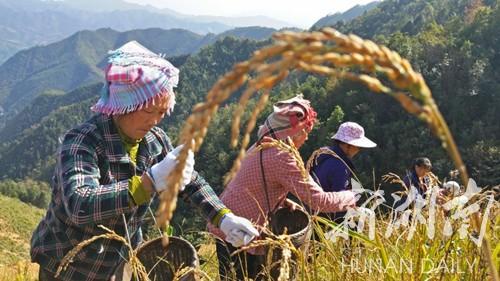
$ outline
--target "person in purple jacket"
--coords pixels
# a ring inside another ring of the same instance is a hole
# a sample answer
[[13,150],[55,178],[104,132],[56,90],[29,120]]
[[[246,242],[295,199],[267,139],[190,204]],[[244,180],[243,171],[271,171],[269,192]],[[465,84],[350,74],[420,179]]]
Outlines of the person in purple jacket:
[[[340,125],[336,133],[332,136],[333,144],[330,146],[322,148],[322,150],[328,152],[320,154],[314,162],[310,170],[310,173],[314,180],[321,186],[324,191],[333,192],[348,190],[352,190],[352,179],[355,178],[355,168],[351,160],[360,152],[362,148],[371,148],[376,147],[376,143],[365,137],[365,133],[363,127],[354,122],[345,122]],[[337,222],[342,221],[345,212],[338,212],[340,213],[322,214]]]

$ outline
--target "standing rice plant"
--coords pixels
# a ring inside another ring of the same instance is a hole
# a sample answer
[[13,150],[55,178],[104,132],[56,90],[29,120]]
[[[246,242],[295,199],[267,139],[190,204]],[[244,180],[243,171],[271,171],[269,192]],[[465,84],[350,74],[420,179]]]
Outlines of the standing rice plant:
[[[317,280],[331,280],[331,273],[341,280],[375,280],[379,279],[388,280],[480,280],[493,279],[492,275],[488,273],[487,260],[481,254],[481,249],[469,239],[460,237],[460,228],[464,222],[459,220],[453,222],[453,232],[447,235],[442,231],[436,231],[434,237],[430,240],[428,231],[429,227],[425,224],[417,224],[411,240],[409,236],[412,223],[418,223],[417,217],[419,212],[412,210],[413,219],[408,220],[408,225],[401,225],[399,231],[395,231],[390,235],[384,235],[388,227],[394,224],[392,217],[384,214],[378,214],[376,234],[375,239],[371,239],[352,228],[345,227],[325,218],[316,217],[316,234],[319,238],[315,245],[316,259],[321,262],[308,264],[309,270],[305,270],[306,279]],[[500,207],[497,203],[491,207],[492,212],[488,220],[488,230],[492,236],[492,243],[499,243],[497,218]],[[437,206],[435,225],[436,229],[442,230],[447,221],[452,217],[453,213],[447,213],[443,207]],[[421,214],[426,217],[430,215],[428,209],[423,209]],[[488,200],[488,194],[481,194],[479,200]],[[342,232],[349,234],[346,239],[342,238]]]
[[[366,85],[372,92],[392,96],[409,113],[423,121],[440,140],[442,145],[454,162],[464,185],[468,183],[468,175],[451,133],[434,100],[430,91],[421,74],[415,72],[408,61],[395,52],[384,46],[380,46],[369,40],[364,40],[355,35],[345,35],[331,28],[327,28],[316,32],[281,32],[274,35],[274,43],[255,52],[249,60],[237,64],[227,73],[217,81],[207,95],[204,103],[196,104],[183,127],[179,139],[185,145],[179,156],[179,164],[169,176],[167,192],[163,192],[160,197],[161,201],[157,214],[160,226],[168,224],[175,209],[180,179],[189,149],[199,150],[211,119],[222,103],[238,90],[242,89],[242,95],[233,117],[231,143],[234,148],[240,143],[239,153],[229,174],[229,178],[238,170],[250,140],[250,134],[254,128],[257,117],[267,103],[270,90],[278,83],[287,77],[291,70],[298,70],[316,74],[347,79]],[[499,281],[497,269],[493,260],[490,239],[486,236],[482,243],[481,249],[492,279]],[[240,122],[249,100],[258,93],[260,94],[259,101],[253,110],[243,135],[240,140]],[[472,223],[476,231],[480,230],[481,217],[474,213]]]
[[298,150],[295,146],[293,142],[289,136],[286,141],[273,139],[267,142],[260,143],[252,153],[257,153],[258,151],[263,150],[270,148],[276,148],[281,151],[290,154],[294,160],[299,170],[304,181],[305,181],[309,178],[309,174],[305,167],[305,166]]

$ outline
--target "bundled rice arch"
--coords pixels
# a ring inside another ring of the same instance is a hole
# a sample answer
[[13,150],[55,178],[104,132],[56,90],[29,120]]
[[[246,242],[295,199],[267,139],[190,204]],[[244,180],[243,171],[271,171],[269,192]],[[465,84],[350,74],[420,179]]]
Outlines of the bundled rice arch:
[[[460,173],[462,183],[467,185],[468,175],[451,133],[434,100],[430,91],[421,74],[415,72],[408,61],[395,52],[384,46],[380,46],[369,40],[364,40],[355,35],[345,35],[331,28],[326,28],[316,32],[281,32],[274,35],[274,43],[255,52],[249,60],[236,64],[232,69],[216,82],[205,98],[205,102],[195,105],[180,133],[180,143],[186,144],[178,157],[179,164],[169,176],[167,192],[163,192],[160,197],[161,202],[157,214],[157,223],[162,226],[168,224],[176,207],[176,202],[182,174],[189,148],[196,152],[201,146],[211,120],[221,104],[222,104],[238,90],[244,90],[233,116],[231,146],[237,147],[240,134],[240,122],[246,106],[252,96],[259,95],[258,101],[252,112],[241,139],[239,154],[230,172],[229,177],[237,172],[250,140],[250,134],[255,127],[257,118],[268,102],[270,91],[275,85],[287,77],[291,70],[298,70],[316,74],[347,79],[366,85],[372,92],[389,95],[396,99],[404,109],[424,122],[440,140]],[[487,239],[483,239],[483,253],[491,258],[491,248]],[[498,280],[496,268],[489,258],[489,272]],[[480,220],[476,213],[473,219],[475,229],[479,229]],[[384,83],[377,77],[384,77]],[[355,67],[356,71],[351,70]]]

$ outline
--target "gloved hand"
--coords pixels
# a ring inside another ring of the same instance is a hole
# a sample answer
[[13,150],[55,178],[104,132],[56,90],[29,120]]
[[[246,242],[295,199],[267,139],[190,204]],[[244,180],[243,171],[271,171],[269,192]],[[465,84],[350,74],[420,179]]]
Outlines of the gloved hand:
[[[167,185],[167,178],[169,174],[173,171],[178,162],[177,158],[179,154],[183,147],[183,145],[179,145],[173,150],[168,153],[163,160],[156,164],[152,166],[149,172],[153,181],[155,191],[160,192],[166,189]],[[181,192],[187,184],[191,181],[193,170],[194,172],[194,153],[190,150],[189,150],[185,166],[183,170],[182,177],[182,182],[180,188]]]
[[235,247],[238,247],[249,244],[255,237],[259,235],[258,231],[254,228],[250,221],[242,217],[237,216],[232,213],[227,213],[222,219],[219,227],[226,237],[226,241],[230,243]]
[[357,207],[356,211],[357,211],[360,216],[362,216],[369,217],[373,215],[374,217],[375,213],[373,210],[372,210],[368,208],[362,207]]
[[443,184],[443,188],[448,191],[448,193],[454,196],[458,196],[460,193],[460,185],[455,181],[448,181]]

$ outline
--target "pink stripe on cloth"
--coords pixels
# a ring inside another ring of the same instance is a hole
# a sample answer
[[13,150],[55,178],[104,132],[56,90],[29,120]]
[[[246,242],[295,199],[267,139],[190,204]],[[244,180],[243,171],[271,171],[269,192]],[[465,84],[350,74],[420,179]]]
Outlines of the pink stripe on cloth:
[[152,102],[156,96],[170,96],[167,113],[170,114],[175,104],[175,95],[173,88],[177,86],[179,77],[179,70],[166,60],[160,56],[153,53],[146,48],[135,41],[131,41],[118,49],[110,53],[108,60],[109,64],[105,70],[105,76],[106,82],[101,93],[101,97],[98,101],[92,108],[93,111],[100,112],[109,115],[124,114],[138,110]]
[[[356,200],[352,191],[332,192],[324,192],[321,187],[317,185],[311,177],[304,179],[295,159],[290,153],[282,151],[274,147],[263,150],[263,164],[266,178],[270,209],[267,204],[260,164],[260,154],[253,146],[248,152],[242,163],[239,171],[220,196],[222,202],[236,215],[244,217],[260,227],[264,226],[267,214],[278,206],[289,192],[293,194],[314,211],[327,212],[343,211],[355,205]],[[213,225],[209,223],[208,228],[211,233],[223,239],[225,235]],[[263,249],[249,250],[251,254],[264,254]]]
[[273,111],[267,118],[263,125],[259,127],[258,136],[259,140],[266,136],[269,136],[276,139],[284,139],[292,136],[304,129],[308,131],[312,130],[317,115],[311,106],[309,101],[302,98],[302,94],[287,100],[277,102],[273,107]]
[[116,65],[118,66],[110,65],[107,70],[105,74],[106,81],[113,83],[133,83],[137,81],[143,74],[142,66],[137,65],[125,66]]

